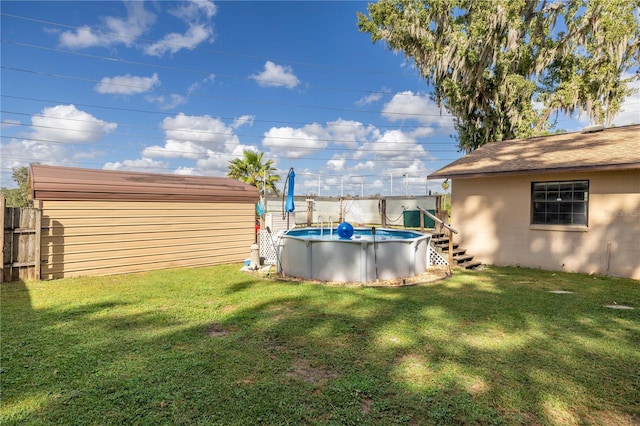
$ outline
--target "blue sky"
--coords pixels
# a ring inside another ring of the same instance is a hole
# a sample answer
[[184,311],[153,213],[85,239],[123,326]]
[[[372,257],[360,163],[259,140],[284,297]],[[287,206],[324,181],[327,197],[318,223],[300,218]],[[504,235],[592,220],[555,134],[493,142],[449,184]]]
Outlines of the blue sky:
[[[244,148],[264,151],[266,160],[271,158],[283,179],[290,166],[296,170],[296,194],[345,195],[399,195],[441,190],[440,182],[427,182],[426,175],[460,157],[453,136],[452,119],[429,100],[430,88],[402,55],[393,53],[356,28],[356,11],[366,12],[367,2],[230,2],[225,2],[1,1],[1,91],[2,97],[1,186],[13,187],[11,168],[35,162],[74,167],[218,176],[225,176],[229,161],[242,155]],[[617,126],[639,121],[640,102],[636,94],[614,121]],[[571,131],[589,124],[585,119],[559,118],[559,127]]]

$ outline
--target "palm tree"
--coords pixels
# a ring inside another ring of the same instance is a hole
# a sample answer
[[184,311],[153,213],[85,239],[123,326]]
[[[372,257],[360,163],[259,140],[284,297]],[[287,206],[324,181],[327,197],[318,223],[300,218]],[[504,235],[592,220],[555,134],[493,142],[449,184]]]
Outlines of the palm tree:
[[264,184],[267,193],[272,193],[278,196],[278,190],[276,185],[280,180],[280,176],[271,173],[277,170],[273,165],[273,160],[269,160],[263,163],[263,158],[264,152],[257,152],[249,150],[243,150],[243,158],[239,158],[229,161],[229,169],[228,176],[254,186],[259,189],[263,189]]

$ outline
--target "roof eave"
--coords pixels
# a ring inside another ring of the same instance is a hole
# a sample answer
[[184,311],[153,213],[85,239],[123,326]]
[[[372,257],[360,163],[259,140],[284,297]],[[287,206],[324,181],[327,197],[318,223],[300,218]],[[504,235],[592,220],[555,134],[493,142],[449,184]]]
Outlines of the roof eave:
[[447,172],[445,168],[428,175],[428,179],[446,179],[489,177],[497,176],[516,175],[543,174],[558,173],[591,172],[608,171],[629,170],[640,169],[640,163],[636,162],[632,163],[617,164],[603,165],[595,165],[583,166],[548,168],[517,170],[512,170],[485,172]]

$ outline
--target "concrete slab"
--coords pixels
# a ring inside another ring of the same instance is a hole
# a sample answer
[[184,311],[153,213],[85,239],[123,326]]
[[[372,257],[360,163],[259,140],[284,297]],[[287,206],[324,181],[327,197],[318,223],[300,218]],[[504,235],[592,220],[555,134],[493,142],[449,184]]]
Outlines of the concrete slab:
[[615,305],[604,305],[605,307],[613,309],[628,310],[633,310],[634,308],[630,306],[614,304]]

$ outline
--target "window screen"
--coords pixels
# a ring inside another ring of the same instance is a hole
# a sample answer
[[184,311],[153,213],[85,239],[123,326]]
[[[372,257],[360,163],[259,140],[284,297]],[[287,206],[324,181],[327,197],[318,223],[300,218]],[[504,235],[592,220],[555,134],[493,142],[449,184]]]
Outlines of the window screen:
[[543,182],[532,182],[532,209],[531,224],[538,224],[587,225],[588,211],[588,199],[589,181],[579,181]]

